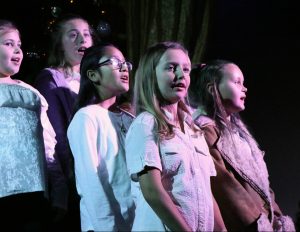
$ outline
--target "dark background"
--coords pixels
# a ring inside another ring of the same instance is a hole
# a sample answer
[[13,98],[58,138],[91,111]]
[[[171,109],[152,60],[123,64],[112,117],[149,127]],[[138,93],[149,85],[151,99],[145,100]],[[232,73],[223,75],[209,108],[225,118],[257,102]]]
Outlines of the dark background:
[[[203,61],[215,58],[229,59],[239,65],[245,76],[245,84],[248,89],[246,103],[246,110],[241,115],[250,128],[262,149],[266,151],[265,157],[269,170],[271,185],[276,195],[277,202],[285,213],[296,219],[296,214],[299,210],[298,205],[300,198],[300,159],[299,146],[300,142],[299,107],[299,83],[300,23],[299,11],[295,1],[287,0],[277,3],[270,0],[215,0],[207,45]],[[11,0],[6,2],[7,8],[1,7],[1,17],[15,21],[21,30],[24,55],[24,59],[20,73],[15,76],[29,83],[32,83],[38,71],[44,67],[49,36],[49,24],[54,17],[51,6],[58,6],[64,12],[73,12],[78,13],[88,19],[95,28],[102,19],[108,22],[111,27],[111,40],[118,44],[120,48],[125,49],[125,41],[124,34],[127,27],[122,19],[124,13],[118,5],[105,4],[109,1],[69,1],[31,0],[23,1]],[[105,9],[105,13],[100,12]]]
[[206,55],[207,58],[223,58],[231,60],[237,63],[243,71],[245,78],[245,84],[248,89],[246,103],[246,110],[241,115],[250,128],[261,147],[266,153],[265,157],[269,170],[271,185],[276,195],[276,199],[283,211],[295,219],[300,198],[300,170],[299,133],[300,129],[299,120],[299,90],[300,18],[295,1],[282,1],[278,3],[266,0],[262,1],[224,0],[218,0],[214,12],[214,18]]

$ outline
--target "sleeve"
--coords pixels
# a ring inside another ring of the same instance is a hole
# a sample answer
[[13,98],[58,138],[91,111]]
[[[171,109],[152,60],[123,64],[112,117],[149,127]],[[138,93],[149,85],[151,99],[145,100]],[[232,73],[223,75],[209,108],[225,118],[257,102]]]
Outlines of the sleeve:
[[95,121],[85,113],[78,111],[75,115],[68,128],[67,134],[75,163],[75,167],[76,185],[79,196],[80,194],[81,200],[80,205],[82,213],[81,214],[84,220],[93,225],[93,230],[100,231],[106,230],[108,231],[112,231],[116,230],[114,220],[114,215],[113,210],[109,204],[110,200],[106,192],[107,192],[100,178],[103,173],[101,172],[100,167],[102,162],[101,158],[101,154],[98,154],[97,147],[102,145],[98,143],[97,135],[101,136],[101,128],[98,127]]
[[261,211],[256,204],[250,195],[236,176],[230,166],[226,163],[224,161],[221,153],[218,149],[216,145],[218,141],[219,137],[218,132],[214,126],[207,126],[203,128],[209,149],[213,159],[217,173],[216,176],[211,178],[211,182],[212,190],[214,196],[218,204],[225,222],[231,221],[240,222],[244,226],[250,225],[251,223],[255,222],[261,213]]
[[53,74],[49,70],[45,69],[38,76],[35,83],[35,86],[44,97],[48,103],[49,107],[47,114],[51,123],[56,134],[57,145],[55,149],[58,157],[65,158],[69,156],[69,150],[66,133],[69,121],[69,115],[67,115],[62,102],[58,93],[59,92],[59,88],[56,83],[54,79]]
[[[68,194],[67,179],[62,168],[60,157],[67,157],[71,154],[69,154],[68,142],[66,137],[67,125],[67,120],[58,96],[56,93],[57,88],[58,88],[54,80],[50,71],[45,69],[41,71],[36,80],[35,85],[37,89],[43,96],[46,100],[49,106],[47,112],[47,116],[55,132],[56,136],[57,143],[55,147],[55,163],[51,163],[49,167],[50,169],[50,193],[51,201],[53,206],[62,208],[66,210],[68,206]],[[45,116],[42,117],[46,118]]]
[[43,129],[43,133],[45,148],[45,152],[47,161],[52,162],[54,161],[54,157],[56,141],[55,137],[56,135],[51,123],[50,123],[49,119],[47,115],[48,106],[46,100],[42,97],[44,96],[40,96],[41,100],[41,114],[40,119],[41,117],[41,122]]
[[55,146],[57,142],[56,139],[56,134],[49,120],[47,113],[49,107],[48,103],[41,93],[36,89],[29,85],[24,82],[20,81],[21,82],[21,86],[25,87],[31,90],[39,97],[40,101],[41,108],[40,109],[40,117],[41,125],[43,129],[43,135],[45,150],[46,160],[50,162],[53,162],[55,158],[54,156],[55,152]]
[[50,192],[51,206],[61,208],[67,211],[67,202],[68,190],[67,183],[62,170],[58,159],[55,153],[55,147],[56,143],[55,136],[56,135],[51,123],[50,122],[48,116],[46,112],[48,107],[45,99],[41,96],[42,105],[41,112],[41,122],[43,129],[43,134],[44,140],[45,150],[47,165],[48,177],[49,175]]
[[270,189],[271,196],[272,200],[272,204],[274,212],[274,218],[273,227],[275,231],[296,231],[294,223],[291,217],[284,215],[283,214],[275,200],[275,195],[272,189]]
[[125,141],[126,159],[128,172],[131,177],[132,181],[138,181],[137,176],[139,172],[143,171],[146,166],[151,167],[157,168],[158,170],[162,171],[161,159],[160,158],[158,143],[153,131],[154,129],[154,119],[152,120],[146,120],[142,122],[139,119],[138,121],[134,120],[129,129],[127,133]]

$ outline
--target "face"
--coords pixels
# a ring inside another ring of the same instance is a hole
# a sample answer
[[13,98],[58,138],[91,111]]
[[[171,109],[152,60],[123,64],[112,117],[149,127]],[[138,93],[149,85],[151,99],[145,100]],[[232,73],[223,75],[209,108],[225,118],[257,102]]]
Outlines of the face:
[[186,96],[187,92],[190,82],[190,77],[191,63],[189,58],[187,54],[185,54],[182,50],[178,49],[168,49],[163,55],[160,60],[156,68],[156,74],[159,91],[166,102],[171,104],[176,103],[181,100]]
[[[127,66],[123,63],[121,69],[116,67],[113,63],[109,62],[99,67],[97,72],[95,74],[97,79],[96,81],[100,83],[99,88],[100,93],[103,98],[108,98],[116,96],[126,92],[129,90],[129,71]],[[111,58],[118,60],[122,62],[126,61],[121,51],[114,47],[111,46],[106,48],[105,55],[100,59],[98,63],[104,62]]]
[[0,77],[8,77],[17,73],[18,73],[23,57],[23,53],[21,49],[21,43],[18,31],[16,30],[10,30],[6,32],[1,32],[0,41]]
[[82,58],[84,53],[85,49],[91,46],[92,46],[93,42],[92,41],[92,37],[90,33],[89,26],[84,20],[80,19],[72,19],[74,20],[67,21],[63,27],[62,44],[63,49],[65,56],[66,61],[73,66],[80,64]]
[[245,109],[245,101],[247,89],[244,85],[244,77],[239,67],[234,64],[228,64],[224,66],[224,75],[218,87],[220,94],[222,98],[225,109],[229,115],[233,113],[239,112]]

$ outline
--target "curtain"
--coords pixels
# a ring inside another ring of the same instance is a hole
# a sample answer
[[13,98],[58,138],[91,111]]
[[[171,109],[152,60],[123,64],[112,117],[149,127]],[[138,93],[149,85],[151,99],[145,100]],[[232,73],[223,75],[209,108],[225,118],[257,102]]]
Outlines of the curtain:
[[137,66],[140,57],[149,46],[157,42],[166,41],[176,41],[182,43],[188,50],[192,63],[201,61],[205,51],[206,42],[208,37],[209,26],[211,17],[212,0],[123,0],[122,3],[126,16],[126,33],[127,55],[130,60]]

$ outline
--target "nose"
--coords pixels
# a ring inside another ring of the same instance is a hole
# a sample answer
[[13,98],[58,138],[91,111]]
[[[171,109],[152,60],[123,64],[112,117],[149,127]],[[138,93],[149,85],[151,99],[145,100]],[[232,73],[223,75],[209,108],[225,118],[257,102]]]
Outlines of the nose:
[[19,46],[15,46],[15,48],[14,53],[18,54],[22,53],[22,51],[20,47]]
[[175,73],[175,74],[177,78],[178,80],[179,78],[179,80],[184,78],[185,76],[185,74],[182,68],[183,67],[177,66]]
[[120,71],[127,71],[127,72],[131,71],[132,67],[131,63],[124,61],[125,62],[121,62],[120,65],[121,66]]
[[247,89],[244,85],[243,88],[243,92],[247,92]]
[[127,71],[128,73],[129,70],[125,62],[124,62],[120,64],[122,65],[121,66],[120,71],[122,72]]
[[83,43],[85,43],[85,38],[83,34],[82,33],[78,33],[77,40],[78,42],[82,44]]

